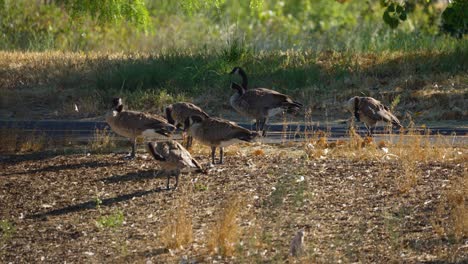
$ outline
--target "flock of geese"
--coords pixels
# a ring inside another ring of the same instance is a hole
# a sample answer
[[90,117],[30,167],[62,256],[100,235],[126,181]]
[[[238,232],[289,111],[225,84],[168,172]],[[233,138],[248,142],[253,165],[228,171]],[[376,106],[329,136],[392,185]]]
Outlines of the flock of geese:
[[[186,147],[191,148],[193,138],[202,144],[211,147],[211,162],[215,165],[216,148],[219,148],[219,163],[223,164],[223,148],[239,142],[251,142],[260,137],[265,137],[268,129],[268,119],[280,113],[297,113],[304,105],[294,100],[289,96],[270,89],[262,88],[249,88],[247,75],[241,67],[235,67],[229,74],[238,75],[243,79],[241,85],[231,81],[231,87],[235,92],[230,99],[231,106],[242,116],[255,120],[255,131],[248,130],[228,120],[211,116],[194,104],[186,102],[173,103],[165,108],[166,118],[159,115],[129,110],[125,109],[121,98],[114,98],[112,102],[112,108],[106,115],[106,121],[114,132],[132,141],[132,151],[129,157],[134,159],[136,150],[137,138],[142,137],[147,141],[147,150],[161,165],[163,169],[167,174],[167,188],[169,189],[170,176],[175,174],[176,182],[174,188],[177,187],[179,174],[182,169],[191,168],[203,172],[207,172],[190,154],[185,147],[170,138],[177,128],[182,129],[187,135]],[[354,115],[357,121],[364,122],[371,136],[377,122],[382,121],[388,122],[398,127],[402,127],[398,119],[391,113],[389,109],[376,99],[369,97],[361,97],[355,96],[345,104],[345,108]]]

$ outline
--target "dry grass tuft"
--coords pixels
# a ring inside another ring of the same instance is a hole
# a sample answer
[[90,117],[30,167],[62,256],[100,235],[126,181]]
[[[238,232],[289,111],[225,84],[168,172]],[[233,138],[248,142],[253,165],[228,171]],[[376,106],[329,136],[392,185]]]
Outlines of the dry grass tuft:
[[327,148],[329,144],[328,143],[327,137],[323,136],[324,137],[320,137],[317,141],[316,139],[315,145],[316,147],[321,148]]
[[264,156],[265,154],[265,152],[261,149],[258,149],[254,150],[252,154],[255,156]]
[[377,145],[380,149],[381,148],[388,147],[388,143],[382,140],[378,142]]
[[468,176],[465,172],[465,176],[461,179],[455,182],[447,192],[446,195],[447,203],[449,210],[449,218],[451,223],[450,225],[452,228],[451,232],[457,240],[468,238],[468,209],[466,205],[466,201],[468,196]]
[[45,134],[41,132],[33,131],[25,131],[20,129],[12,128],[2,128],[0,131],[0,153],[29,153],[43,151],[47,148],[49,143],[47,138]]
[[46,140],[46,136],[42,133],[34,133],[34,132],[26,136],[19,144],[19,152],[24,153],[34,152],[38,152],[44,150],[45,150],[47,144]]
[[18,137],[17,129],[13,129],[1,128],[0,131],[0,153],[12,153],[16,152],[17,149]]
[[168,223],[161,232],[162,241],[166,248],[171,249],[178,249],[188,245],[193,241],[193,234],[192,217],[190,213],[189,194],[187,190],[183,190],[181,196],[176,200],[174,205],[170,212],[167,216],[167,220],[163,222]]
[[409,192],[413,187],[417,185],[418,179],[420,178],[419,174],[419,170],[417,167],[417,162],[411,160],[403,159],[401,162],[401,164],[403,172],[400,176],[397,177],[396,182],[397,188],[402,194],[405,193]]
[[352,125],[350,129],[348,131],[349,136],[349,140],[347,148],[351,150],[354,150],[361,149],[363,145],[364,140],[356,131],[354,127],[354,125]]
[[238,221],[240,211],[246,202],[239,196],[235,196],[226,200],[226,201],[220,214],[219,219],[215,223],[211,230],[212,230],[208,237],[208,244],[207,244],[209,252],[215,253],[224,256],[233,256],[234,254],[235,248],[238,243],[240,239],[240,227]]
[[109,129],[105,128],[101,130],[99,129],[95,129],[94,135],[92,140],[89,143],[90,150],[96,153],[104,153],[112,151],[113,148],[115,148],[115,143],[113,139],[114,136],[111,133]]
[[459,179],[455,180],[441,198],[435,212],[434,216],[431,221],[433,229],[438,236],[444,238],[451,238],[460,241],[468,238],[468,209],[466,206],[466,202],[468,195],[468,178],[465,172],[465,176]]

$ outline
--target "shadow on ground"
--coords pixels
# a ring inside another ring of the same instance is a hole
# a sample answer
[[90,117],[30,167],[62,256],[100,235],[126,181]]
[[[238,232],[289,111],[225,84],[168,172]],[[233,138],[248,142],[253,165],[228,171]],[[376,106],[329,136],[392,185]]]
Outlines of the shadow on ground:
[[[28,218],[39,219],[46,220],[48,216],[57,216],[86,210],[95,209],[97,208],[97,204],[96,200],[92,200],[85,202],[81,203],[41,213],[39,213],[28,216]],[[118,196],[111,198],[103,199],[100,204],[100,206],[107,206],[124,201],[130,200],[137,197],[141,197],[155,193],[158,193],[162,191],[166,191],[166,189],[161,188],[157,188],[152,190],[138,191],[128,194]]]
[[142,181],[148,179],[162,178],[166,178],[168,175],[164,173],[166,172],[151,169],[151,170],[132,172],[122,175],[114,175],[103,179],[95,180],[98,181],[102,181],[106,183],[115,183],[131,181]]
[[93,161],[91,162],[87,162],[75,164],[64,164],[60,165],[48,166],[43,168],[30,170],[19,172],[15,172],[7,174],[0,174],[0,175],[5,176],[16,174],[26,174],[46,172],[56,172],[64,170],[71,170],[83,168],[95,168],[102,167],[120,165],[125,163],[123,162],[116,162],[118,163],[112,162],[114,163],[103,161],[104,162],[97,161]]

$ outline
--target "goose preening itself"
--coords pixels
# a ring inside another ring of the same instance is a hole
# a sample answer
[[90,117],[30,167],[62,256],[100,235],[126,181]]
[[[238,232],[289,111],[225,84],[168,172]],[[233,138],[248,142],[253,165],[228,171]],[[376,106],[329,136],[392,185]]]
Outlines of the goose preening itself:
[[106,121],[114,132],[122,136],[129,138],[132,142],[132,151],[130,157],[133,158],[135,157],[136,146],[138,137],[143,137],[149,139],[167,138],[171,136],[171,133],[177,128],[167,122],[167,120],[160,116],[153,114],[141,112],[125,110],[121,98],[114,98],[112,102],[112,109],[106,115]]
[[242,79],[242,83],[241,86],[231,81],[231,89],[237,90],[235,94],[231,96],[230,103],[233,108],[242,115],[255,120],[256,127],[256,131],[262,130],[262,135],[265,136],[267,129],[267,123],[269,118],[281,113],[287,112],[292,113],[299,111],[304,105],[294,100],[289,96],[270,89],[262,88],[248,89],[248,81],[247,76],[243,69],[239,67],[235,67],[230,74],[235,74],[240,75]]
[[167,174],[167,189],[169,189],[170,177],[173,173],[176,178],[176,182],[174,188],[175,190],[178,184],[180,172],[185,169],[194,169],[200,172],[206,172],[203,168],[190,154],[182,145],[175,141],[170,140],[168,141],[158,142],[156,143],[152,142],[148,142],[147,147],[148,152],[159,162],[161,167]]
[[[187,127],[185,127],[185,120],[191,116],[198,116],[204,119],[209,117],[209,115],[199,107],[194,104],[186,102],[175,103],[170,105],[165,108],[167,121],[178,128],[179,128],[183,125],[184,126],[183,130],[187,133]],[[189,148],[192,146],[193,137],[189,134],[187,138],[187,142],[186,147]]]
[[401,128],[402,126],[398,118],[393,115],[389,109],[379,101],[371,97],[363,97],[355,96],[348,100],[346,104],[346,109],[353,114],[357,121],[361,121],[365,123],[367,129],[370,136],[372,136],[376,125],[378,121],[382,121],[390,123],[394,126]]
[[223,164],[223,148],[230,145],[241,142],[253,142],[259,134],[244,128],[230,121],[219,118],[207,118],[203,119],[198,116],[190,116],[185,122],[191,135],[202,144],[206,145],[211,147],[211,152],[212,164],[215,164],[215,151],[218,146],[220,150],[220,164]]

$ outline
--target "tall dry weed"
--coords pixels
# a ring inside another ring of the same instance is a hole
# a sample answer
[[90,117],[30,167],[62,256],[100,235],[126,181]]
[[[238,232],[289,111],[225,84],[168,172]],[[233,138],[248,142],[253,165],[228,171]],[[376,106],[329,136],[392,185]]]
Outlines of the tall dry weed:
[[41,133],[32,132],[25,135],[23,139],[19,142],[19,152],[25,153],[30,152],[37,152],[45,150],[47,146],[47,140],[45,134]]
[[93,139],[88,143],[90,150],[96,153],[103,153],[111,151],[115,146],[114,137],[110,131],[109,129],[105,128],[101,130],[101,129],[96,128],[94,132],[94,134]]
[[450,209],[450,220],[452,224],[452,232],[456,239],[461,240],[459,239],[468,238],[468,210],[467,206],[468,188],[468,176],[465,170],[465,174],[463,178],[453,184],[451,188],[447,193],[447,201]]
[[225,204],[222,207],[219,217],[212,228],[210,233],[208,235],[208,240],[207,247],[210,252],[219,254],[223,256],[233,256],[234,254],[236,245],[239,243],[240,238],[241,228],[238,222],[238,218],[240,217],[240,212],[246,202],[239,196],[235,196],[226,200]]
[[1,128],[0,131],[0,153],[13,153],[17,150],[18,136],[18,131],[17,129],[13,129]]
[[451,186],[443,194],[436,209],[434,216],[431,220],[432,226],[437,235],[444,238],[448,237],[456,240],[457,241],[461,241],[468,238],[468,209],[466,205],[468,194],[468,176],[465,170],[464,176],[452,182]]
[[166,225],[161,232],[162,241],[166,248],[171,249],[177,249],[182,248],[190,244],[193,240],[193,234],[192,217],[190,211],[190,205],[189,200],[190,190],[185,189],[181,187],[181,195],[175,201],[173,208],[167,216]]
[[398,189],[400,193],[405,193],[409,192],[412,188],[416,186],[420,177],[420,173],[417,162],[415,161],[406,159],[402,159],[401,162],[402,174],[398,175],[396,179],[397,190]]

